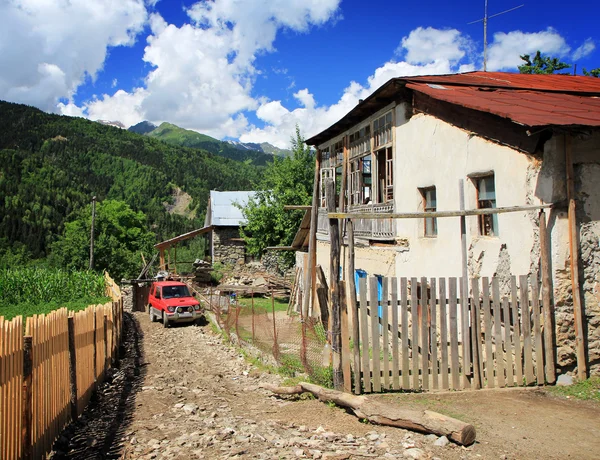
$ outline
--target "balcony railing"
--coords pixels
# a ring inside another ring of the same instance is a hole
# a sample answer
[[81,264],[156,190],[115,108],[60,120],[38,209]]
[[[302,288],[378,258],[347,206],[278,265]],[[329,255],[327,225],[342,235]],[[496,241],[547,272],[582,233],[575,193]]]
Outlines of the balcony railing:
[[[354,220],[354,232],[355,236],[372,240],[390,240],[395,238],[395,220],[391,219],[358,219]],[[349,212],[364,213],[370,212],[375,214],[386,213],[394,213],[394,208],[393,203],[387,203],[383,204],[372,204],[353,206],[349,210]],[[328,235],[329,231],[329,221],[327,215],[327,210],[324,208],[319,208],[318,213],[318,217],[317,232],[324,235]]]

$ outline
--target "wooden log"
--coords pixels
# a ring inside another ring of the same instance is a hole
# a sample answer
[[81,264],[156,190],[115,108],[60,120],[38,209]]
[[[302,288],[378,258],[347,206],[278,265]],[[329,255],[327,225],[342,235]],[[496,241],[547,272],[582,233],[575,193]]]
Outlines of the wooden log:
[[554,308],[552,295],[553,291],[552,274],[551,276],[549,246],[545,212],[541,211],[539,215],[540,225],[539,224],[540,236],[541,270],[542,280],[542,294],[543,324],[545,359],[546,365],[545,369],[546,373],[546,380],[548,384],[554,384],[556,380],[554,333],[555,328],[554,317]]
[[[338,390],[343,389],[343,378],[341,354],[341,320],[340,297],[339,281],[340,275],[340,240],[339,223],[337,219],[329,219],[330,251],[330,291],[332,323],[331,331],[333,359],[333,378],[334,388]],[[328,211],[332,212],[335,211],[335,183],[331,180],[327,180],[325,185],[326,189],[326,198]]]
[[316,273],[317,282],[317,286],[316,291],[320,309],[321,319],[323,326],[326,330],[328,329],[329,317],[329,287],[325,275],[321,266],[317,265],[315,269]]
[[321,157],[320,151],[317,150],[315,161],[315,171],[313,187],[313,194],[311,210],[311,216],[309,234],[309,247],[308,252],[309,256],[308,266],[305,273],[302,312],[302,318],[307,319],[312,296],[312,288],[316,286],[316,251],[317,239],[316,241],[319,200],[320,161]]
[[321,401],[326,402],[333,402],[339,406],[351,409],[356,416],[377,424],[402,428],[425,433],[431,433],[440,436],[445,436],[461,445],[470,445],[476,440],[476,430],[472,425],[450,417],[429,410],[410,410],[399,407],[390,403],[389,399],[381,399],[381,397],[365,396],[358,396],[324,388],[314,384],[302,382],[292,387],[279,387],[268,384],[262,384],[261,387],[279,395],[291,395],[306,392],[311,393]]

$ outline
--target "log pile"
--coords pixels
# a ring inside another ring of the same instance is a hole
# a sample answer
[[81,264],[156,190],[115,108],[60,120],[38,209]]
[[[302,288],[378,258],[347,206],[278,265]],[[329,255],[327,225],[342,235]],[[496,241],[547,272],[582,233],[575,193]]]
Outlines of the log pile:
[[410,410],[401,408],[379,398],[362,395],[358,396],[334,390],[327,389],[317,385],[303,382],[291,387],[278,387],[267,383],[260,386],[278,395],[294,395],[306,392],[312,394],[322,402],[333,402],[339,406],[351,409],[356,416],[376,424],[397,427],[440,436],[445,436],[459,444],[467,446],[473,443],[476,437],[476,431],[472,425],[436,412],[425,410]]

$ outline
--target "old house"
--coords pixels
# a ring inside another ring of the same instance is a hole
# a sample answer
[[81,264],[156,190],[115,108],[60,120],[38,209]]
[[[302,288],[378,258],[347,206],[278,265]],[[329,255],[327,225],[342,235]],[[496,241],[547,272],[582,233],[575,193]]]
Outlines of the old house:
[[[316,261],[329,274],[329,239],[324,182],[330,178],[337,183],[336,209],[349,213],[393,214],[426,211],[450,211],[552,204],[547,215],[558,349],[558,365],[568,368],[575,366],[576,356],[572,275],[578,268],[581,299],[588,360],[591,370],[600,371],[600,163],[600,79],[557,75],[527,75],[493,72],[473,72],[465,74],[392,78],[333,125],[306,141],[318,149],[319,186]],[[354,221],[356,241],[355,267],[371,274],[404,277],[460,277],[464,269],[460,218],[362,219]],[[468,277],[524,275],[539,270],[540,256],[539,210],[465,217]],[[572,216],[568,216],[569,199],[572,203]]]

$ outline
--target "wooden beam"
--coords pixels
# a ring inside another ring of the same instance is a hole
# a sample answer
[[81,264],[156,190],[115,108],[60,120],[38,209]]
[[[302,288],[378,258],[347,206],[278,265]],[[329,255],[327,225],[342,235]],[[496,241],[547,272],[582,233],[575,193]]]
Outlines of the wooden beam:
[[204,227],[175,237],[156,244],[154,247],[157,248],[167,248],[176,243],[182,241],[192,238],[201,234],[209,232],[213,227],[209,225],[208,227]]
[[311,209],[311,216],[309,236],[309,263],[305,274],[304,287],[304,293],[302,309],[302,318],[307,319],[311,302],[315,303],[312,293],[313,288],[316,288],[316,274],[315,270],[316,264],[316,249],[317,241],[316,239],[319,201],[319,185],[320,163],[321,156],[319,148],[317,150],[315,164],[315,171],[313,189],[313,197]]
[[576,345],[578,376],[581,380],[587,378],[587,366],[585,352],[584,330],[583,323],[583,310],[581,299],[579,277],[579,242],[578,227],[576,213],[576,200],[574,178],[574,170],[572,154],[572,144],[570,134],[565,134],[565,152],[568,206],[570,262],[573,305],[573,311],[575,323]]
[[[344,386],[342,366],[341,333],[341,315],[339,275],[340,269],[340,246],[339,223],[338,219],[330,218],[329,223],[330,247],[330,277],[331,321],[332,326],[331,330],[333,361],[333,379],[334,389],[342,391]],[[335,184],[333,180],[329,179],[325,182],[327,207],[330,212],[335,211]]]
[[545,212],[541,211],[539,215],[539,220],[541,263],[543,316],[544,324],[544,341],[546,368],[546,382],[550,384],[554,384],[556,380],[554,335],[555,331],[554,312],[554,308],[552,296],[553,288],[550,264],[550,250],[549,246]]
[[484,215],[489,215],[516,212],[520,212],[545,209],[554,207],[558,204],[546,204],[544,205],[533,205],[492,208],[472,209],[470,210],[423,212],[389,213],[371,213],[367,212],[353,213],[329,212],[327,218],[348,219],[371,219],[375,220],[392,219],[429,218],[439,218]]
[[292,246],[270,246],[265,249],[268,250],[285,251],[292,250],[298,250],[299,248]]
[[311,210],[312,208],[312,206],[308,205],[284,205],[283,209],[286,210]]

